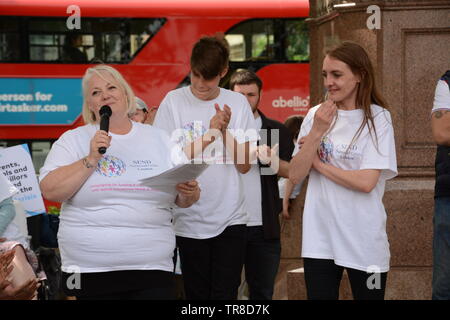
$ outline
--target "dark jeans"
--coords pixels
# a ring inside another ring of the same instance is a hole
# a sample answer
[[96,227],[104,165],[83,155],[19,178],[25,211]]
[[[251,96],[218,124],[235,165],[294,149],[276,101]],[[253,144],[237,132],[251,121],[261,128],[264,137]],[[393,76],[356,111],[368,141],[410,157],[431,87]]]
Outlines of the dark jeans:
[[274,285],[275,279],[277,274],[280,261],[281,251],[281,246],[280,239],[265,240],[263,228],[262,226],[256,226],[252,227],[247,227],[247,238],[248,236],[245,263],[245,275],[249,290],[249,300],[271,300],[273,295]]
[[450,300],[450,197],[441,197],[435,199],[435,208],[433,220],[434,227],[433,242],[433,269],[432,292],[432,300]]
[[[336,265],[333,260],[319,259],[304,258],[304,271],[308,300],[339,300],[339,289],[344,267]],[[384,300],[385,291],[387,276],[387,272],[383,273],[367,273],[363,271],[346,268],[353,295],[355,300]],[[375,288],[370,289],[369,284],[375,286]],[[378,281],[371,281],[378,278]]]
[[241,272],[243,266],[245,254],[245,246],[247,238],[245,225],[235,225],[227,227],[220,235],[207,239],[195,239],[177,236],[177,244],[179,249],[181,266],[184,283],[186,299],[193,300],[205,300],[209,299],[218,300],[236,300],[238,288],[240,284]]

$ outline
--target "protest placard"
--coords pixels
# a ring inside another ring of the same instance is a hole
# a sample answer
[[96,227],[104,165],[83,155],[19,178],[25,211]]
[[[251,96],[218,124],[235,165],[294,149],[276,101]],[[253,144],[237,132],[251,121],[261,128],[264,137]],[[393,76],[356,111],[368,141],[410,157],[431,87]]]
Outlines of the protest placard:
[[2,174],[20,191],[12,198],[21,202],[27,214],[31,216],[47,212],[46,211],[32,161],[30,152],[27,144],[23,144],[7,148],[0,149],[0,174]]

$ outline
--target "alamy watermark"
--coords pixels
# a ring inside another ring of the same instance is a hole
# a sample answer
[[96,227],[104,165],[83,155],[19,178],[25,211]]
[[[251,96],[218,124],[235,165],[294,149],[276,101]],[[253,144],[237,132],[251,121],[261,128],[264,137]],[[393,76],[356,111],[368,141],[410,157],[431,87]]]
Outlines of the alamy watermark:
[[381,11],[379,6],[375,5],[371,5],[367,8],[366,12],[371,14],[368,18],[366,22],[366,24],[367,28],[371,30],[376,29],[381,29]]
[[80,30],[81,28],[81,10],[79,6],[75,5],[71,5],[67,7],[66,13],[71,15],[67,18],[66,23],[66,25],[69,30],[75,30],[73,29]]
[[[260,130],[252,129],[245,130],[241,129],[227,129],[228,132],[234,139],[233,143],[224,143],[222,132],[216,129],[210,129],[205,131],[200,121],[197,121],[191,125],[191,129],[177,129],[172,132],[171,138],[178,146],[172,150],[171,156],[174,163],[178,163],[179,157],[179,148],[182,148],[186,154],[196,153],[190,163],[197,164],[206,163],[211,165],[226,164],[258,164],[258,160],[262,165],[260,171],[261,175],[272,175],[277,173],[279,169],[279,165],[278,148],[280,140],[280,134],[278,129],[267,130],[265,129]],[[249,142],[249,149],[245,150],[242,146],[244,142]],[[269,141],[272,148],[268,147]],[[237,146],[235,141],[241,145]],[[204,147],[205,144],[209,146]]]
[[381,289],[381,276],[380,267],[376,265],[372,265],[368,267],[367,268],[366,273],[371,274],[368,278],[366,282],[367,287],[369,290],[380,289]]
[[66,286],[69,290],[73,290],[75,289],[80,290],[81,288],[81,271],[80,267],[75,265],[70,265],[72,266],[68,266],[65,272],[71,274],[67,279],[66,282]]

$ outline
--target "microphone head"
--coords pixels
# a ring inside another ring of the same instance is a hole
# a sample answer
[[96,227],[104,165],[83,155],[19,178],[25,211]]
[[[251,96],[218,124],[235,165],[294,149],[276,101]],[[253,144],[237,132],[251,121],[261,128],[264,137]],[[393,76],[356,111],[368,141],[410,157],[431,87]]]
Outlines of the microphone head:
[[102,106],[99,112],[100,116],[101,117],[105,115],[109,117],[112,115],[112,111],[110,107],[111,106],[105,105],[103,106]]

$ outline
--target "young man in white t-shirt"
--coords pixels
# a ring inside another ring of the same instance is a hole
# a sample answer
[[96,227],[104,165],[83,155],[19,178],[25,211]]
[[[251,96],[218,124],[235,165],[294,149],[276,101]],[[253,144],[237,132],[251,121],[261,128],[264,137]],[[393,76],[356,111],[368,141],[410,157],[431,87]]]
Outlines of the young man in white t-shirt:
[[434,141],[438,144],[436,160],[435,209],[433,223],[434,221],[433,250],[433,267],[432,300],[450,300],[450,249],[448,245],[448,240],[450,233],[450,150],[450,91],[449,87],[450,79],[450,70],[448,70],[438,82],[435,92],[434,103],[431,116],[431,122]]
[[[274,285],[279,265],[281,253],[279,214],[282,210],[282,204],[279,195],[277,177],[281,176],[287,178],[289,164],[294,146],[292,138],[287,128],[279,122],[266,117],[258,108],[263,84],[260,78],[253,72],[249,70],[239,70],[232,75],[230,82],[230,89],[244,95],[248,100],[258,128],[261,138],[258,151],[259,161],[251,166],[249,173],[242,175],[249,219],[247,223],[248,238],[245,262],[245,276],[249,289],[249,300],[272,300]],[[279,152],[275,152],[278,147]]]
[[242,95],[219,87],[219,81],[227,74],[229,52],[225,43],[213,37],[204,37],[194,45],[191,58],[191,85],[169,92],[160,105],[153,125],[167,131],[174,141],[183,146],[186,154],[194,163],[205,162],[211,164],[198,179],[202,193],[200,200],[188,209],[174,209],[174,224],[177,237],[186,296],[187,299],[236,299],[245,252],[247,218],[240,174],[244,174],[250,170],[249,149],[251,141],[256,141],[257,137],[254,121],[247,100]]

